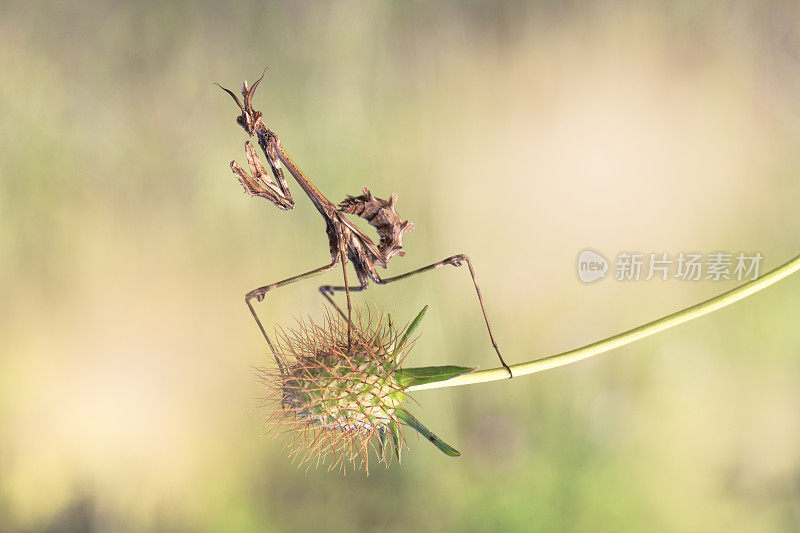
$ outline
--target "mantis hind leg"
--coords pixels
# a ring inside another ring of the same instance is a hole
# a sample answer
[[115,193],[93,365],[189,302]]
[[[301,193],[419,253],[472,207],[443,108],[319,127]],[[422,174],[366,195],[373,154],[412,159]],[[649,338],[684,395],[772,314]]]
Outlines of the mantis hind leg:
[[495,339],[485,307],[475,272],[471,262],[468,256],[464,254],[458,254],[415,270],[399,275],[381,279],[375,282],[381,285],[392,283],[398,281],[447,265],[459,267],[466,263],[474,286],[483,315],[491,343],[499,359],[501,364],[509,374],[509,378],[514,378],[511,369],[505,362]]
[[[495,340],[474,269],[468,256],[464,254],[458,254],[415,270],[399,275],[386,278],[378,278],[374,281],[381,286],[392,283],[448,265],[459,267],[466,262],[478,298],[491,343],[502,365],[509,374],[509,378],[513,377],[511,369],[505,362]],[[360,279],[361,286],[335,286],[325,285],[318,288],[321,294],[333,305],[343,318],[347,318],[343,311],[339,308],[333,298],[335,292],[344,291],[356,292],[367,290],[367,279]]]

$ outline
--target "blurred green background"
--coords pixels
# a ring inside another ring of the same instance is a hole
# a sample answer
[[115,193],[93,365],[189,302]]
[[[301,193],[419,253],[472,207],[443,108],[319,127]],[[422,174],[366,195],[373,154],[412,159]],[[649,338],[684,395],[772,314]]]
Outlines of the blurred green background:
[[[799,253],[800,96],[800,6],[795,2],[303,2],[282,3],[20,2],[0,5],[0,530],[387,531],[432,530],[473,531],[783,531],[800,529],[800,278],[790,279],[732,308],[588,362],[517,380],[416,394],[418,417],[464,454],[453,460],[411,433],[405,464],[386,470],[373,462],[369,477],[294,468],[278,440],[262,436],[264,416],[251,366],[266,363],[265,346],[242,300],[247,290],[326,263],[329,258],[322,222],[295,182],[289,182],[298,207],[287,214],[244,194],[227,165],[244,159],[245,133],[234,123],[237,108],[212,82],[235,88],[270,67],[254,101],[291,155],[329,198],[336,202],[368,185],[380,197],[399,193],[398,212],[417,225],[387,273],[400,273],[462,251],[472,256],[505,359],[516,363],[579,346],[677,310],[736,285],[732,282],[579,282],[574,268],[578,251],[591,246],[612,259],[620,252],[762,252],[762,273]],[[426,303],[431,306],[409,364],[496,364],[466,272],[448,268],[357,297],[407,320]],[[290,324],[299,314],[321,316],[317,284],[337,281],[339,272],[274,292],[259,308],[267,325]]]

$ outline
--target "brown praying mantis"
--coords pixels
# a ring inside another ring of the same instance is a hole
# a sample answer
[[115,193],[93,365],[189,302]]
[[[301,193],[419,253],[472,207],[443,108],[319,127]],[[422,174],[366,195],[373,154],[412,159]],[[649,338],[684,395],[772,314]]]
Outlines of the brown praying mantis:
[[[375,197],[365,186],[360,196],[349,196],[337,206],[326,198],[300,169],[284,149],[277,135],[264,124],[261,112],[253,109],[252,98],[266,71],[249,89],[246,80],[241,87],[242,101],[231,91],[218,85],[233,98],[242,113],[235,120],[251,138],[255,134],[275,180],[269,176],[250,140],[244,143],[250,174],[234,161],[230,163],[231,169],[249,195],[266,198],[282,211],[294,208],[294,201],[283,174],[282,166],[293,176],[323,218],[330,247],[331,263],[256,289],[246,293],[245,301],[269,347],[275,354],[275,349],[252,304],[252,299],[261,302],[269,291],[330,271],[338,265],[342,266],[343,286],[322,285],[318,288],[321,293],[348,322],[348,342],[350,334],[352,309],[351,292],[365,291],[370,280],[379,285],[385,285],[448,265],[459,267],[466,263],[477,295],[492,345],[502,365],[509,372],[509,378],[513,377],[511,370],[504,361],[494,337],[473,266],[467,254],[457,254],[423,267],[399,275],[383,278],[376,271],[377,266],[385,268],[392,257],[404,254],[402,243],[404,233],[413,229],[413,224],[400,218],[395,209],[397,195],[393,193],[388,201]],[[345,214],[354,214],[364,219],[376,229],[380,239],[377,245],[347,218]],[[346,316],[333,299],[334,292],[346,292],[347,310]],[[347,268],[348,259],[355,270],[358,285],[349,286]]]

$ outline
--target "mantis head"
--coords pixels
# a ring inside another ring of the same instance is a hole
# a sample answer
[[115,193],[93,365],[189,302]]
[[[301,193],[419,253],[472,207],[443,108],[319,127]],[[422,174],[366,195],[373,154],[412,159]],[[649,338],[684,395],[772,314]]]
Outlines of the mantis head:
[[237,116],[236,121],[251,137],[255,132],[256,126],[260,121],[263,114],[259,111],[254,111],[252,104],[252,98],[259,84],[264,76],[266,69],[260,78],[249,88],[246,81],[242,82],[241,94],[242,92],[243,102],[231,91],[217,84],[220,88],[231,96],[241,111],[241,115]]

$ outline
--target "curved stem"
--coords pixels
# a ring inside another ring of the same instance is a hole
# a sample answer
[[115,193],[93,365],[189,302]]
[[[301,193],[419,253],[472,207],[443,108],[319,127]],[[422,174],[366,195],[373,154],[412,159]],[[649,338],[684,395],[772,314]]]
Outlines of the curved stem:
[[[642,339],[646,337],[718,310],[758,292],[800,270],[800,255],[757,279],[710,299],[672,314],[627,331],[582,347],[536,360],[511,366],[514,377],[535,373],[577,362]],[[508,379],[508,371],[504,368],[494,368],[461,375],[447,380],[408,387],[410,391],[449,387]]]

